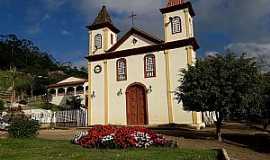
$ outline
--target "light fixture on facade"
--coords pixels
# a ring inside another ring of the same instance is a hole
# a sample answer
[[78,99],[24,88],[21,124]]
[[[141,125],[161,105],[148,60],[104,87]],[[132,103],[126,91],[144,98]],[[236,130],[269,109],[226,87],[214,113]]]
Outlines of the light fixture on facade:
[[95,98],[96,96],[96,94],[94,90],[91,95],[91,98]]
[[117,92],[117,96],[119,96],[123,95],[122,89],[121,89]]
[[147,90],[147,92],[148,94],[152,92],[152,87],[151,84]]

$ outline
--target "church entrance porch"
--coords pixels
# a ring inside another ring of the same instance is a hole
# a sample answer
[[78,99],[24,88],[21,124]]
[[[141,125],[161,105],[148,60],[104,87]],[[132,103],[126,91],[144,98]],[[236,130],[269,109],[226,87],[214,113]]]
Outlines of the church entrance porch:
[[126,97],[127,115],[127,124],[130,125],[147,125],[148,123],[147,101],[146,93],[146,89],[144,85],[138,83],[134,83],[127,88],[126,93]]

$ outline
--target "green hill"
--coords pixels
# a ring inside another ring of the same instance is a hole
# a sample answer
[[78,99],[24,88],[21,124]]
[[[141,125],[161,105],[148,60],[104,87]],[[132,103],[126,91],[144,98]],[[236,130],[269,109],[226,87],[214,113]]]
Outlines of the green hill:
[[9,89],[12,85],[12,72],[10,72],[10,68],[16,68],[15,85],[16,90],[18,94],[37,95],[42,95],[46,93],[46,85],[59,81],[71,76],[79,77],[83,78],[87,78],[87,68],[79,68],[72,66],[72,64],[68,62],[64,62],[62,63],[58,61],[52,56],[48,53],[43,51],[36,46],[29,40],[24,39],[20,39],[15,35],[1,35],[0,39],[0,91],[4,91]]

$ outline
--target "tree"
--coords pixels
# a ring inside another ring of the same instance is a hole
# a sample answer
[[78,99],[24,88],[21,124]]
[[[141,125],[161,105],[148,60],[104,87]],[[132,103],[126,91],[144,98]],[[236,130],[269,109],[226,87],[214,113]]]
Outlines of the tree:
[[233,53],[222,55],[210,56],[203,60],[198,60],[194,66],[188,66],[188,70],[182,70],[183,78],[180,80],[181,84],[178,88],[176,93],[178,101],[182,101],[184,105],[184,109],[190,111],[204,112],[206,111],[215,112],[216,118],[216,135],[219,141],[222,141],[221,132],[221,128],[224,118],[229,117],[237,117],[246,118],[249,114],[260,110],[261,99],[260,92],[260,75],[253,58],[247,58],[244,54],[238,58]]
[[69,109],[72,110],[80,109],[82,106],[81,101],[83,100],[79,97],[81,96],[71,96],[73,97],[69,97],[66,102],[67,106],[69,106]]
[[[54,59],[54,57],[47,53],[39,49],[34,43],[29,40],[25,39],[19,39],[16,35],[10,34],[12,35],[0,35],[0,79],[2,70],[6,71],[12,68],[16,68],[17,73],[21,73],[25,75],[31,75],[27,76],[20,75],[15,83],[15,87],[17,92],[22,93],[26,93],[32,95],[41,95],[45,94],[47,85],[57,82],[71,76],[79,77],[83,78],[87,78],[87,70],[84,68],[79,69],[75,67],[70,63],[64,63],[62,64]],[[1,89],[5,89],[11,87],[4,84],[7,80],[0,82]],[[53,72],[63,72],[63,75],[59,75],[55,77],[49,75]],[[36,77],[48,77],[46,78],[38,78]]]
[[262,117],[264,120],[264,129],[266,129],[269,123],[270,115],[270,73],[266,74],[264,74],[263,77],[262,90],[263,90],[262,94],[263,100],[262,109],[263,107],[262,112]]

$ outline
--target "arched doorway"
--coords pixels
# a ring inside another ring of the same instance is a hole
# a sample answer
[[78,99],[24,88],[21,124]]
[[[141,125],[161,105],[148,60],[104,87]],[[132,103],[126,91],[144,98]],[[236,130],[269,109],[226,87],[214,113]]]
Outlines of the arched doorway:
[[126,93],[127,119],[127,124],[130,125],[147,125],[148,123],[148,118],[147,103],[146,90],[145,86],[139,83],[134,83],[127,88]]

